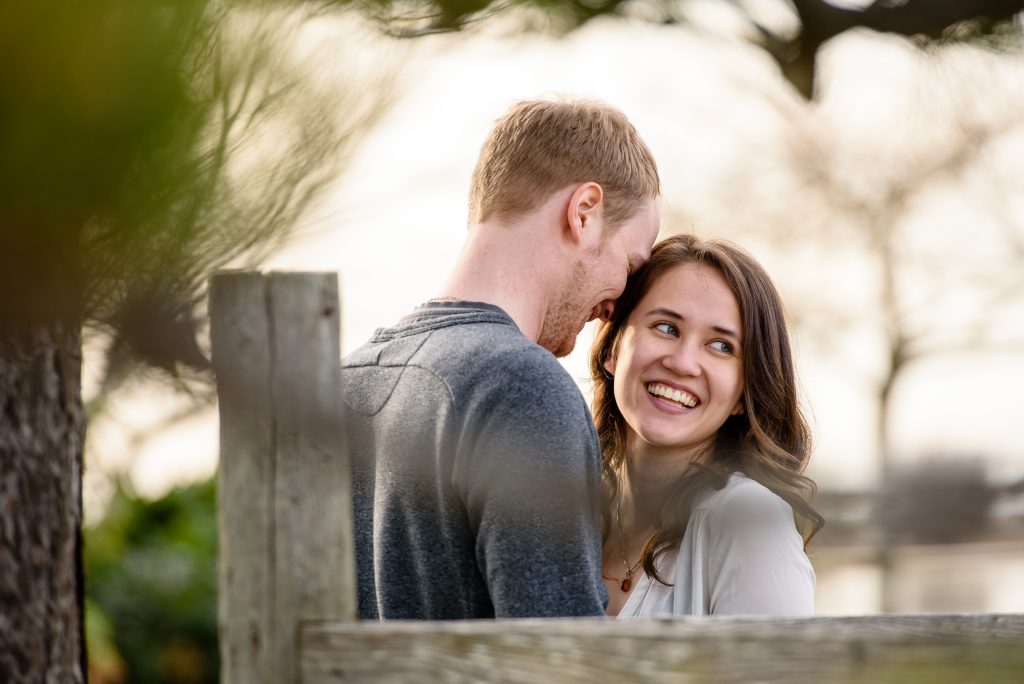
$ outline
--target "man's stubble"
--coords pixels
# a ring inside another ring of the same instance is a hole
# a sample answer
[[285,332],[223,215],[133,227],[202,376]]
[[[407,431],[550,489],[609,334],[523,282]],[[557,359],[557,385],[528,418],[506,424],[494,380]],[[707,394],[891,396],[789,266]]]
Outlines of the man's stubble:
[[574,349],[577,337],[588,318],[592,307],[588,305],[587,285],[590,274],[584,261],[578,259],[574,264],[570,275],[558,295],[547,308],[539,338],[537,343],[552,352],[555,356],[560,358],[568,355]]

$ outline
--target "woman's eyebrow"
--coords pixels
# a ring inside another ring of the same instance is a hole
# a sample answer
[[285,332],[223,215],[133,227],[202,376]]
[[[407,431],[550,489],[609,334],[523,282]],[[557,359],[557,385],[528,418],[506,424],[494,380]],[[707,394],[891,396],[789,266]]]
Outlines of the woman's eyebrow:
[[713,330],[725,336],[733,338],[736,342],[740,342],[740,337],[736,332],[728,328],[723,327],[719,326],[712,326],[712,330]]
[[650,316],[656,315],[660,316],[664,316],[677,319],[678,320],[684,320],[684,317],[680,314],[670,309],[661,307],[648,311],[647,315]]
[[[647,316],[663,316],[675,319],[681,321],[685,320],[684,316],[673,310],[663,307],[659,307],[648,312]],[[740,338],[739,334],[730,328],[717,325],[712,325],[711,329],[716,332],[725,336],[733,338],[736,342],[740,342]]]

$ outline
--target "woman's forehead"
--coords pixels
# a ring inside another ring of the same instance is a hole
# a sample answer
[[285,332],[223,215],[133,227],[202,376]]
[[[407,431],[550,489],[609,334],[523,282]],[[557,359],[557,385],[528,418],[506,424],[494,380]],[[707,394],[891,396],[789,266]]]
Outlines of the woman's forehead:
[[668,311],[689,322],[702,325],[727,327],[739,332],[741,321],[738,301],[722,274],[711,266],[697,262],[688,262],[674,266],[655,279],[651,286],[641,299],[633,313],[642,316]]

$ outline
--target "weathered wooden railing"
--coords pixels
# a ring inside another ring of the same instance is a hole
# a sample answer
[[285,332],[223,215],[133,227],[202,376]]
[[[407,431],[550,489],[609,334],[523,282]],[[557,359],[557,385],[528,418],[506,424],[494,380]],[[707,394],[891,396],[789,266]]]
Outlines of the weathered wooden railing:
[[838,618],[688,618],[623,622],[596,619],[356,623],[348,461],[341,418],[339,299],[335,274],[229,273],[216,276],[211,283],[211,330],[221,415],[219,612],[223,684],[317,684],[323,682],[875,682],[1024,682],[1024,615],[884,616]]

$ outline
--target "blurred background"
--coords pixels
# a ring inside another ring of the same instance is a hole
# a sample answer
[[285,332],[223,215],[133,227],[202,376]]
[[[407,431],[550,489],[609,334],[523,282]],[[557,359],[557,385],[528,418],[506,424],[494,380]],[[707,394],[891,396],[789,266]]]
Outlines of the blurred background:
[[[792,322],[804,398],[817,438],[811,470],[827,525],[809,547],[818,577],[817,611],[822,614],[897,612],[1024,612],[1024,407],[1016,393],[1024,381],[1024,63],[1021,3],[913,0],[901,4],[768,0],[479,2],[135,2],[102,0],[88,10],[66,1],[0,10],[8,78],[0,79],[6,216],[43,211],[77,227],[73,242],[84,254],[75,278],[83,327],[83,395],[89,423],[83,484],[90,676],[97,682],[216,682],[216,508],[217,426],[205,307],[205,278],[220,267],[338,271],[342,288],[343,353],[438,292],[464,238],[469,177],[480,145],[495,119],[517,100],[557,94],[597,97],[626,111],[659,160],[664,196],[662,236],[683,231],[735,240],[760,258],[781,289]],[[64,240],[39,224],[17,262],[7,251],[2,270],[44,268],[30,256]],[[586,329],[565,366],[589,394],[585,359],[593,331]]]

